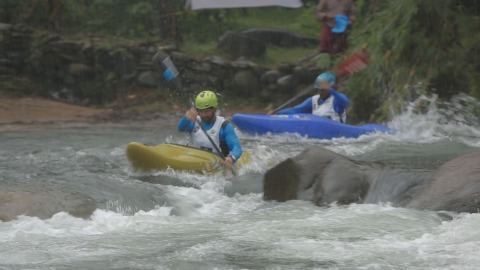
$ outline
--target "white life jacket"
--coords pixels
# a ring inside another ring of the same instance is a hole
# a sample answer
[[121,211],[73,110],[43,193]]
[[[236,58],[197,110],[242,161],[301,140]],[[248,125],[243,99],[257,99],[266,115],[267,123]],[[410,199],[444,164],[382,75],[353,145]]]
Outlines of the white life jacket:
[[[221,153],[218,153],[215,148],[210,141],[197,122],[196,122],[193,130],[191,133],[191,146],[209,151],[218,155],[221,156]],[[222,127],[223,122],[225,121],[224,117],[216,116],[215,122],[212,128],[206,131],[215,144],[220,148],[220,131]]]
[[346,112],[344,111],[342,115],[339,115],[334,109],[333,100],[334,102],[334,96],[330,95],[322,104],[318,104],[318,101],[320,97],[320,95],[316,95],[312,97],[312,114],[317,116],[329,118],[332,120],[343,123],[347,122],[346,121]]

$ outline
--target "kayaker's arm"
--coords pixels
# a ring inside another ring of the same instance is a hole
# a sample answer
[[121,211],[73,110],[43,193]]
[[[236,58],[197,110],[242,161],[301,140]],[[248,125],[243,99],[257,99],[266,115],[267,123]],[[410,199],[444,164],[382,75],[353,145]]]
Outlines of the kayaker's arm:
[[243,152],[242,148],[241,147],[240,142],[232,124],[228,123],[220,132],[220,140],[224,140],[228,146],[230,150],[230,156],[231,154],[234,158],[234,162],[238,161],[238,160],[241,156]]
[[196,108],[193,107],[188,110],[187,111],[184,116],[180,121],[178,125],[178,130],[182,132],[192,132],[194,128],[196,119],[197,115],[198,117],[198,112]]
[[178,130],[182,132],[192,132],[194,128],[195,124],[195,123],[191,121],[185,116],[183,116],[178,125]]
[[307,114],[312,113],[312,97],[309,97],[302,103],[298,105],[291,108],[284,109],[279,111],[275,113],[277,114],[292,114],[305,113]]
[[346,109],[347,109],[349,105],[349,101],[348,97],[344,94],[336,91],[333,89],[331,91],[330,89],[330,94],[334,96],[335,97],[333,103],[335,112],[340,113],[338,114],[343,114]]

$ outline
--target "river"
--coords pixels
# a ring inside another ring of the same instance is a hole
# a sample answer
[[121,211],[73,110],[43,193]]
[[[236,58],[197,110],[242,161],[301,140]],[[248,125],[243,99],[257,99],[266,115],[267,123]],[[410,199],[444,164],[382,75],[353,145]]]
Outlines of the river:
[[[342,206],[333,204],[328,207],[317,207],[306,201],[271,202],[262,200],[262,179],[267,169],[313,145],[319,145],[354,159],[385,163],[410,172],[407,177],[427,177],[444,162],[466,153],[480,149],[480,127],[478,119],[464,111],[466,104],[459,102],[447,109],[432,104],[421,115],[411,106],[387,124],[397,131],[393,134],[373,134],[354,139],[313,140],[291,136],[256,137],[239,134],[245,151],[251,152],[253,163],[241,169],[237,178],[229,175],[200,175],[170,171],[158,172],[146,175],[133,172],[125,156],[126,143],[133,141],[154,144],[169,142],[187,143],[187,136],[176,131],[177,118],[169,117],[146,123],[112,124],[33,129],[0,133],[0,192],[26,196],[23,202],[32,203],[40,215],[50,209],[64,209],[51,217],[41,218],[22,215],[12,221],[0,222],[0,269],[477,269],[480,264],[480,214],[448,213],[453,219],[444,219],[439,213],[395,207],[388,202]],[[79,217],[90,209],[94,212],[86,218]]]

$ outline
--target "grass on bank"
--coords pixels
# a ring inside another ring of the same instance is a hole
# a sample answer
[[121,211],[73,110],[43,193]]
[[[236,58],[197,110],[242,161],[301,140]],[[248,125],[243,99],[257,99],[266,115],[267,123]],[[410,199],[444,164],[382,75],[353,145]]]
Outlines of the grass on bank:
[[259,8],[249,9],[247,13],[236,18],[236,26],[237,30],[243,30],[251,28],[259,28],[257,27],[283,29],[299,33],[299,34],[312,37],[317,37],[320,29],[319,24],[315,19],[315,6],[307,6],[305,7],[296,9],[284,8]]
[[[272,7],[245,9],[230,9],[203,11],[193,11],[180,18],[181,24],[181,33],[183,37],[183,42],[180,49],[190,55],[200,58],[215,55],[226,56],[217,50],[217,42],[219,37],[227,31],[239,32],[247,29],[256,28],[268,28],[292,31],[306,37],[318,37],[320,29],[320,25],[314,18],[315,6],[305,6],[305,7],[296,9]],[[294,63],[316,50],[317,46],[302,48],[281,48],[268,46],[266,54],[262,57],[251,60],[255,62],[268,67],[278,65],[279,63],[286,62]],[[201,21],[202,23],[195,24],[194,21]],[[190,28],[194,25],[194,29]]]

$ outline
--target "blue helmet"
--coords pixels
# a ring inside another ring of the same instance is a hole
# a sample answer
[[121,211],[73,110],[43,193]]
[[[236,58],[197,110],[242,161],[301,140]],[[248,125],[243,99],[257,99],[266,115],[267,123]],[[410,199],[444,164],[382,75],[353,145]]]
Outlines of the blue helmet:
[[321,81],[325,81],[329,83],[330,86],[334,86],[336,82],[336,76],[330,72],[326,72],[321,74],[316,78],[314,85],[315,89],[321,89],[320,87],[320,83]]

